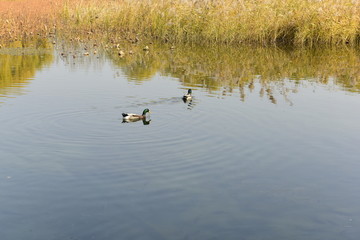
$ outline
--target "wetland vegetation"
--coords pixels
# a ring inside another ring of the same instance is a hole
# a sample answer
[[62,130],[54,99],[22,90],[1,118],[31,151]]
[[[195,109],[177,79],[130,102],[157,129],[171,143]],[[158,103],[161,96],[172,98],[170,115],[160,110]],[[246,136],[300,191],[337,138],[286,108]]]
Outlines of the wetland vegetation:
[[125,40],[132,42],[143,40],[176,43],[207,44],[241,44],[245,43],[265,45],[288,44],[299,46],[330,45],[357,45],[359,41],[360,5],[359,1],[349,0],[225,0],[220,1],[204,0],[114,0],[110,1],[90,0],[49,0],[43,1],[31,0],[27,1],[19,0],[0,0],[0,35],[2,40],[21,38],[30,38],[34,36],[48,36],[55,33],[66,35],[72,34],[76,38],[87,39],[96,36],[101,36],[110,41]]
[[[0,130],[3,140],[0,147],[0,233],[3,240],[24,239],[30,240],[67,239],[145,239],[150,240],[173,239],[261,239],[357,240],[360,235],[360,179],[359,170],[360,114],[357,110],[360,103],[360,2],[352,0],[222,0],[0,0]],[[152,114],[142,121],[123,120],[122,112],[140,113],[149,108]],[[192,88],[192,99],[184,102],[181,97]]]

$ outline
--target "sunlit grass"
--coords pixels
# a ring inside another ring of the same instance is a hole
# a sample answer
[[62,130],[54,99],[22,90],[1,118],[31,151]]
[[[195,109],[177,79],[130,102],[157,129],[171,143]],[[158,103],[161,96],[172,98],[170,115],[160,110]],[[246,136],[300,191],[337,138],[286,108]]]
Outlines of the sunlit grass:
[[58,14],[63,5],[61,0],[0,0],[0,41],[13,40],[21,40],[36,37],[46,37],[50,34],[54,34],[55,32],[56,22]]
[[86,31],[119,34],[128,37],[142,36],[169,42],[212,43],[250,43],[265,44],[288,43],[300,45],[327,44],[331,45],[346,44],[355,44],[359,37],[360,9],[360,2],[351,0],[233,0],[214,1],[200,0],[118,0],[111,1],[86,0],[70,3],[64,7],[62,16],[66,21],[67,25],[73,28]]
[[111,39],[123,39],[135,42],[144,39],[175,43],[214,44],[240,44],[245,43],[265,45],[269,45],[282,43],[302,46],[324,44],[328,45],[357,44],[359,40],[360,10],[360,1],[352,0],[224,0],[220,1],[200,0],[116,0],[109,1],[94,0],[0,0],[0,38],[9,38],[24,37],[39,34],[43,36],[55,31],[55,23],[63,36],[76,35],[83,38],[99,36]]

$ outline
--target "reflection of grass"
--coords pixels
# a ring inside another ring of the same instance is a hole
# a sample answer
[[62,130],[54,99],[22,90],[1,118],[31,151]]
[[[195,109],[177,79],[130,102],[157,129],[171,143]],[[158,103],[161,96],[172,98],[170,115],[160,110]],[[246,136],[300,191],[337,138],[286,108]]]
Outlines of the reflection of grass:
[[144,54],[136,54],[132,56],[124,57],[119,57],[117,53],[115,54],[111,54],[112,59],[116,65],[127,66],[124,68],[124,72],[129,80],[140,82],[146,80],[150,80],[153,75],[160,69],[162,64],[159,60],[158,56],[148,52],[144,52]]
[[[270,100],[274,101],[273,91],[297,91],[297,85],[301,84],[301,80],[306,79],[326,85],[334,84],[348,91],[360,92],[360,63],[359,52],[353,49],[344,48],[340,49],[293,50],[289,51],[276,48],[235,48],[225,47],[213,49],[207,48],[180,47],[173,51],[152,46],[153,50],[148,53],[140,51],[134,55],[128,55],[122,58],[114,54],[108,55],[113,59],[114,63],[121,66],[128,77],[140,82],[153,76],[157,73],[168,75],[178,78],[186,87],[202,87],[212,91],[226,90],[230,92],[234,89],[240,89],[240,92],[254,89],[254,83],[259,82],[261,86],[260,94],[269,96]],[[291,89],[285,89],[289,86],[284,86],[284,79],[292,80]]]
[[[34,76],[37,70],[41,69],[45,65],[50,64],[53,60],[53,55],[50,53],[39,52],[35,50],[26,49],[28,50],[21,49],[21,51],[16,48],[6,49],[7,52],[0,52],[0,95],[6,95],[15,93],[19,94],[21,91],[21,87],[28,83],[30,79]],[[22,43],[13,43],[14,47]],[[27,54],[23,54],[25,50]]]
[[145,38],[175,43],[183,42],[198,43],[229,43],[237,44],[246,42],[262,44],[289,43],[300,45],[327,44],[331,45],[346,44],[355,44],[359,41],[360,11],[360,2],[352,0],[224,0],[220,1],[200,0],[116,0],[109,1],[96,0],[0,0],[0,37],[13,39],[32,36],[38,34],[42,36],[48,36],[56,31],[61,32],[65,37],[69,33],[75,34],[74,38],[86,39],[95,36],[104,36],[108,39],[118,39],[134,41]]

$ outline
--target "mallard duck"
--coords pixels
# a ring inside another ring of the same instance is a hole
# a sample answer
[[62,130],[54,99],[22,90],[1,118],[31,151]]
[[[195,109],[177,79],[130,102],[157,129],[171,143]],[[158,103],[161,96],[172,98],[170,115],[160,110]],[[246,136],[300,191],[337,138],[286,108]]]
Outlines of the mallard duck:
[[192,99],[192,95],[190,94],[192,94],[192,90],[190,89],[188,89],[188,93],[186,94],[182,97],[183,101],[191,100]]
[[146,119],[146,113],[150,113],[150,110],[146,108],[145,110],[144,108],[142,115],[140,115],[132,113],[122,113],[123,119],[126,120],[135,120]]

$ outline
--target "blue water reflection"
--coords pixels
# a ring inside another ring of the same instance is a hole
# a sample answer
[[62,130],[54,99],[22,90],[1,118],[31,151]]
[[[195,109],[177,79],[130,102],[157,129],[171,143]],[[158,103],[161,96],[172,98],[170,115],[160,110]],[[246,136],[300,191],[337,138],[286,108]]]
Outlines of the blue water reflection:
[[[360,207],[357,201],[360,197],[359,174],[360,113],[356,110],[360,103],[360,96],[356,93],[347,91],[335,84],[325,84],[312,79],[280,79],[265,86],[258,75],[245,87],[235,87],[229,91],[229,86],[204,87],[158,72],[140,84],[127,78],[123,68],[107,58],[97,56],[72,63],[58,58],[51,66],[36,73],[30,83],[23,87],[28,94],[6,99],[0,106],[0,130],[2,137],[0,152],[0,234],[3,239],[198,239],[357,239],[360,235]],[[145,107],[151,110],[151,122],[122,123],[122,112],[141,112]],[[188,88],[192,88],[194,97],[191,103],[184,103],[181,98]],[[270,96],[277,100],[275,105]],[[285,97],[283,90],[289,92]]]

